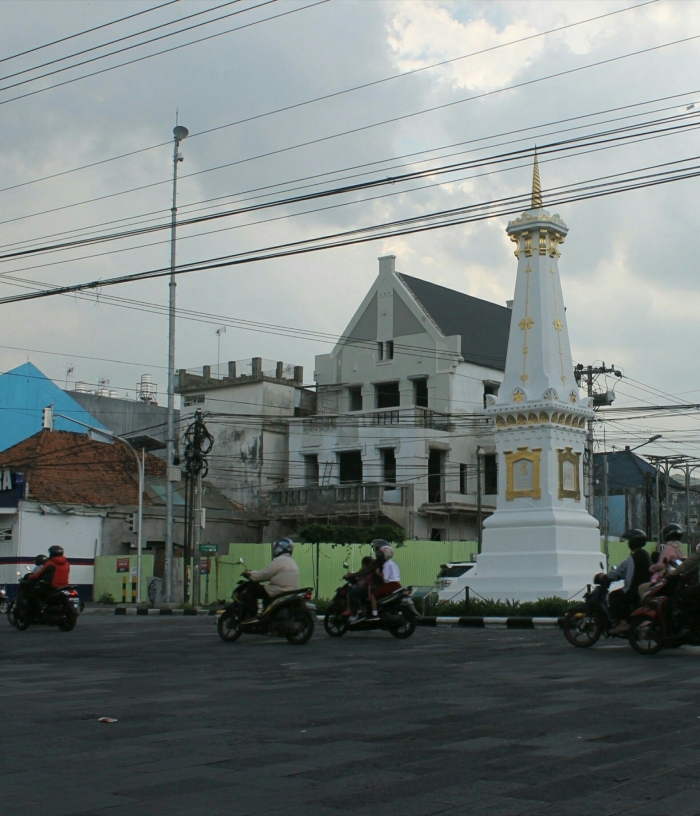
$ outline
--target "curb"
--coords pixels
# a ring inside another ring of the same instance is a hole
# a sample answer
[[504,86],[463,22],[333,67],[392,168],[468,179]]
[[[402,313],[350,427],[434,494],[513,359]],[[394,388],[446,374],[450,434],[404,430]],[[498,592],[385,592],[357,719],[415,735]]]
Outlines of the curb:
[[450,625],[471,628],[531,629],[542,628],[561,628],[564,619],[560,617],[483,617],[473,616],[455,617],[423,616],[417,621],[420,626],[434,627],[438,625]]
[[117,616],[133,615],[142,616],[187,616],[210,615],[216,614],[213,610],[203,608],[195,609],[148,608],[138,607],[118,607],[113,610],[113,614]]

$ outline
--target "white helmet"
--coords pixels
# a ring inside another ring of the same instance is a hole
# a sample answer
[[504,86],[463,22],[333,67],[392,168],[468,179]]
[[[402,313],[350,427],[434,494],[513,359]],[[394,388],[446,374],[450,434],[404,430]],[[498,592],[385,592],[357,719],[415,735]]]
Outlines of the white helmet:
[[392,558],[394,554],[394,550],[391,546],[387,544],[379,548],[379,552],[383,553],[386,561]]
[[292,554],[294,546],[293,541],[289,538],[281,538],[274,543],[272,551],[274,557],[284,554]]

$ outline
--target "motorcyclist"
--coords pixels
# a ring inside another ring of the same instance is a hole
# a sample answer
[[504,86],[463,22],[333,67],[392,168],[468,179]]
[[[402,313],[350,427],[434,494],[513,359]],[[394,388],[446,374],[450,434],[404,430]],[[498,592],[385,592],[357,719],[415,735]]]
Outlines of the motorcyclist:
[[669,567],[666,574],[669,578],[682,578],[690,583],[681,588],[678,594],[678,607],[683,616],[687,618],[696,630],[700,625],[700,584],[697,580],[698,572],[700,565],[700,545],[697,545],[695,552],[683,560],[681,564]]
[[680,545],[684,532],[683,528],[678,523],[670,523],[665,526],[662,531],[662,542],[658,562],[651,567],[652,577],[652,583],[656,583],[653,576],[658,573],[662,573],[669,565],[673,564],[678,560],[682,560],[684,556]]
[[[273,559],[265,569],[257,571],[253,570],[245,570],[242,574],[253,582],[246,592],[246,617],[244,624],[257,618],[257,600],[262,599],[266,601],[279,595],[299,588],[299,569],[292,556],[294,544],[290,538],[281,538],[274,543],[272,551]],[[262,581],[268,581],[267,587],[261,585]]]
[[377,613],[376,600],[390,595],[401,588],[399,566],[393,561],[394,549],[385,541],[376,546],[378,560],[381,564],[376,568],[376,573],[379,579],[379,585],[373,588],[370,598],[372,609],[372,615],[376,617]]
[[[27,581],[21,581],[18,586],[17,593],[17,599],[18,603],[28,602],[31,594],[30,590],[30,586]],[[35,574],[39,572],[48,559],[47,555],[39,554],[34,558],[34,567],[29,574]]]
[[611,593],[608,598],[611,613],[618,623],[614,628],[610,630],[611,634],[621,634],[629,629],[628,617],[639,604],[639,585],[649,581],[649,572],[651,564],[650,554],[644,549],[647,540],[646,535],[641,529],[630,529],[620,538],[627,541],[631,553],[619,566],[615,567],[606,574],[600,573],[595,578],[596,582],[608,586],[615,581],[624,580],[624,587]]
[[[48,550],[49,556],[39,568],[32,571],[27,577],[27,596],[30,601],[36,603],[50,594],[53,590],[67,586],[70,579],[70,565],[64,554],[64,550],[61,546],[53,545]],[[34,564],[40,559],[39,555]]]

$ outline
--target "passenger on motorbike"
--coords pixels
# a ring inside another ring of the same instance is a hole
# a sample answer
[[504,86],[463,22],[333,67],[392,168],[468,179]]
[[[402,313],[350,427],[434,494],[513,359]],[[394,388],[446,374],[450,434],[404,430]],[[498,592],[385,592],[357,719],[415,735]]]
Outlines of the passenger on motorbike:
[[596,582],[606,585],[619,580],[624,580],[624,587],[611,593],[608,598],[611,613],[618,622],[617,626],[610,630],[610,634],[621,634],[629,629],[628,615],[638,606],[639,586],[644,583],[649,581],[649,571],[651,562],[649,553],[644,549],[647,539],[645,533],[638,529],[633,529],[626,532],[621,538],[628,541],[628,545],[631,553],[619,566],[615,567],[606,574],[600,573],[595,578]]
[[674,522],[665,526],[662,531],[662,545],[657,563],[652,565],[651,570],[652,575],[651,579],[651,583],[657,583],[660,579],[662,574],[667,567],[684,558],[680,545],[684,532],[682,527]]
[[373,617],[377,615],[377,609],[376,600],[391,595],[397,590],[401,588],[399,567],[393,560],[394,550],[387,542],[383,542],[377,549],[378,560],[381,560],[381,564],[375,572],[380,580],[378,585],[372,591],[370,599]]
[[669,567],[666,574],[670,578],[681,578],[690,583],[681,588],[678,594],[678,607],[682,614],[691,624],[693,629],[700,627],[700,584],[697,580],[700,563],[700,545],[698,545],[694,553],[687,558],[683,560],[681,564]]
[[27,600],[34,605],[49,595],[53,590],[68,586],[70,579],[70,565],[64,554],[64,550],[61,546],[53,545],[48,549],[49,557],[40,565],[36,563],[43,556],[37,556],[34,563],[39,567],[27,575],[26,594]]
[[[294,544],[290,538],[280,538],[273,545],[273,560],[265,569],[257,571],[253,570],[246,570],[242,574],[253,582],[247,590],[246,597],[246,615],[245,624],[257,618],[257,600],[261,598],[265,602],[281,594],[299,589],[299,569],[292,556]],[[269,582],[265,588],[261,583],[265,581]]]

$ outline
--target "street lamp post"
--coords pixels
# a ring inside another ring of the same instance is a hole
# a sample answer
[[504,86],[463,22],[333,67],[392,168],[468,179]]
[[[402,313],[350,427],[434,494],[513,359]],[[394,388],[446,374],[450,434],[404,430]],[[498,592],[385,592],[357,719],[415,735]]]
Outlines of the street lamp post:
[[481,475],[481,469],[482,455],[483,449],[478,445],[476,449],[477,465],[477,554],[481,554],[482,546],[482,498]]
[[171,469],[174,465],[175,445],[174,401],[175,397],[175,330],[176,284],[175,272],[176,260],[177,171],[178,163],[184,159],[179,152],[180,143],[188,136],[189,132],[187,128],[177,125],[173,130],[174,139],[172,204],[171,215],[171,239],[168,326],[168,375],[167,398],[166,491],[166,515],[164,581],[164,594],[166,601],[173,602],[174,493]]

